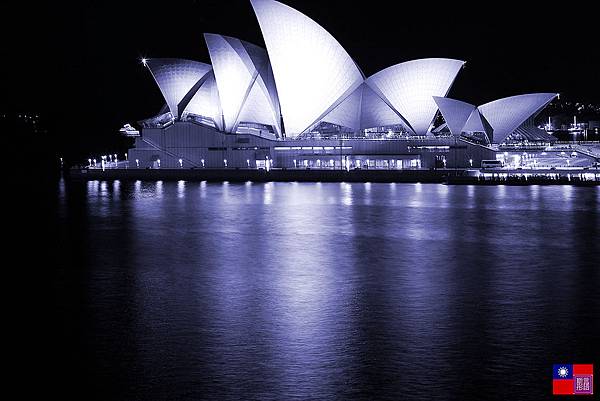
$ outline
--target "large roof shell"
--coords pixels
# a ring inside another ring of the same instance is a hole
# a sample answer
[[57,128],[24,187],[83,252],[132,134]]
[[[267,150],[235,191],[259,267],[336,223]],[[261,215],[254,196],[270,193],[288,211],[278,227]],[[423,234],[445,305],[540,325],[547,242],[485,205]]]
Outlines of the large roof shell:
[[221,112],[219,96],[217,88],[215,76],[213,71],[211,71],[203,84],[197,91],[191,99],[185,110],[185,112],[212,119],[216,127],[220,130],[224,130],[223,125],[222,112]]
[[225,131],[234,133],[241,122],[250,122],[273,126],[278,134],[282,133],[281,129],[278,97],[270,69],[268,56],[265,50],[257,46],[235,38],[213,34],[205,34],[205,38],[213,66],[220,99]]
[[171,58],[149,59],[145,63],[156,81],[173,117],[178,119],[182,115],[192,95],[202,83],[202,79],[213,69],[211,65],[195,61]]
[[410,129],[417,135],[426,135],[439,108],[432,97],[446,97],[453,83],[464,64],[464,61],[439,58],[431,58],[406,62],[388,68],[368,78],[367,82],[370,87],[399,114],[405,119]]
[[357,131],[364,129],[396,125],[406,125],[400,116],[389,106],[365,83],[364,83],[349,96],[338,106],[322,119],[323,121],[351,128]]
[[453,136],[460,137],[464,127],[472,114],[476,110],[476,106],[462,101],[448,98],[435,96],[433,98],[450,130]]
[[272,66],[287,136],[292,137],[302,134],[328,114],[363,83],[364,77],[354,61],[334,37],[313,20],[293,8],[273,0],[250,0],[255,12],[265,41]]
[[559,94],[551,93],[536,93],[510,97],[494,101],[478,107],[481,113],[489,123],[493,129],[493,142],[500,144],[504,142],[514,131],[530,119],[534,117],[546,107]]

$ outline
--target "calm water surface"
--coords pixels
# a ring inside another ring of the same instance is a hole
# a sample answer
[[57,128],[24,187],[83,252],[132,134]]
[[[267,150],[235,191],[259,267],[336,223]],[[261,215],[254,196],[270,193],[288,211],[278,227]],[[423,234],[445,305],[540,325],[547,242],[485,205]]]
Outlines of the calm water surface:
[[550,396],[552,363],[597,363],[600,302],[599,188],[567,187],[491,187],[385,184],[306,184],[294,183],[240,184],[193,182],[60,182],[56,191],[56,247],[60,262],[54,274],[54,324],[66,377],[77,381],[81,399],[121,400],[388,399],[542,399]]

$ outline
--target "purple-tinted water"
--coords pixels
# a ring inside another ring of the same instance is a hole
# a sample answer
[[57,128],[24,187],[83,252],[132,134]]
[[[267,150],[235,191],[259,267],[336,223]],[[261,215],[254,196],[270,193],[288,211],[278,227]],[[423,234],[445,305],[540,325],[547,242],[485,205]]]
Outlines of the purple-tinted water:
[[54,293],[51,305],[60,374],[56,386],[81,399],[118,400],[153,400],[428,399],[432,400],[501,399],[537,400],[551,396],[552,363],[599,363],[597,342],[600,305],[599,189],[569,187],[490,187],[382,184],[215,184],[195,182],[59,182],[56,194],[56,237],[58,265],[52,270]]

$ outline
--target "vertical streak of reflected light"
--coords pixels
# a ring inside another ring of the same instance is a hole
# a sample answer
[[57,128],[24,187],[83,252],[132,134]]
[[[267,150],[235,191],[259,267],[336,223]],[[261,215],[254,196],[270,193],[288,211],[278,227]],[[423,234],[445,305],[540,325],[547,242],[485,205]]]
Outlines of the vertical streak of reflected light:
[[448,200],[449,186],[441,184],[440,183],[437,187],[438,200],[440,205],[440,206],[445,208],[449,206],[448,204]]
[[539,201],[539,187],[538,185],[534,185],[530,187],[530,189],[531,195],[534,201]]
[[422,185],[421,183],[418,183],[414,184],[414,191],[411,195],[408,204],[411,207],[416,207],[418,208],[423,206],[423,195],[422,191],[423,191]]
[[156,184],[156,192],[157,198],[162,198],[163,194],[163,181],[157,181]]
[[498,194],[497,198],[500,199],[504,199],[506,196],[506,186],[504,185],[499,185],[497,188]]
[[181,199],[185,197],[185,193],[186,185],[185,181],[181,180],[178,182],[177,190],[178,198]]
[[245,197],[246,203],[250,203],[252,199],[252,192],[253,184],[251,181],[247,181],[245,184]]
[[97,191],[98,181],[88,181],[87,186],[87,191],[88,197],[92,197]]
[[[65,190],[65,182],[64,177],[61,176],[60,180],[59,181],[59,195],[61,199],[64,199],[66,191]],[[88,193],[89,191],[89,181],[88,183]]]
[[366,182],[364,185],[365,195],[365,200],[364,198],[365,204],[366,205],[371,205],[371,184],[370,182]]
[[113,183],[113,197],[115,198],[119,198],[120,196],[120,192],[121,184],[120,180],[115,180]]
[[263,199],[263,203],[266,205],[271,205],[273,201],[273,194],[274,184],[273,182],[269,182],[264,184]]
[[107,196],[108,194],[107,183],[106,181],[102,181],[100,184],[100,196],[103,197]]
[[342,204],[346,206],[352,206],[353,204],[353,197],[352,184],[346,183],[341,183],[342,195]]
[[225,203],[229,203],[231,199],[229,195],[230,195],[230,186],[228,181],[224,181],[223,183],[222,181],[222,192],[223,202]]
[[562,192],[563,198],[565,202],[569,202],[571,201],[573,188],[571,185],[563,185],[562,188]]
[[476,203],[475,194],[475,186],[473,185],[468,185],[467,188],[467,198],[465,204],[468,209],[472,209],[474,208]]

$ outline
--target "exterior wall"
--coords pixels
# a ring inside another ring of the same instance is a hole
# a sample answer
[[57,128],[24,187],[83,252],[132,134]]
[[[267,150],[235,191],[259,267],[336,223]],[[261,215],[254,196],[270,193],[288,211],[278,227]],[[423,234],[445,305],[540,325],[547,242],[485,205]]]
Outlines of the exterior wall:
[[130,168],[258,168],[284,168],[288,169],[301,168],[327,169],[364,168],[378,169],[459,168],[480,167],[481,160],[496,159],[495,150],[450,138],[370,140],[353,139],[347,140],[273,140],[252,135],[226,134],[212,128],[188,122],[178,122],[164,129],[152,128],[143,129],[141,137],[136,138],[135,147],[129,151]]

